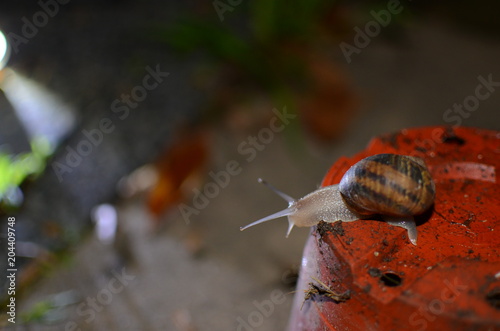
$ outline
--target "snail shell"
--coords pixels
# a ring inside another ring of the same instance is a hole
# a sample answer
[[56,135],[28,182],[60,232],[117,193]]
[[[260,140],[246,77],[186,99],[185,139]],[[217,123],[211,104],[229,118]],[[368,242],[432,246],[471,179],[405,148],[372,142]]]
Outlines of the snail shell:
[[344,175],[339,184],[339,190],[344,201],[351,210],[361,215],[369,215],[378,214],[394,216],[411,216],[420,214],[426,211],[433,203],[435,195],[435,187],[430,174],[422,160],[417,158],[407,156],[391,154],[378,154],[366,158],[353,165]]

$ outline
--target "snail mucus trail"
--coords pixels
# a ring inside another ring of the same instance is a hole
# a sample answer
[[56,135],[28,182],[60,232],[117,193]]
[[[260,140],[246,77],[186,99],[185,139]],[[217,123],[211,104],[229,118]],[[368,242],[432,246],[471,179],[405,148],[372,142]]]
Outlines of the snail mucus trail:
[[366,219],[378,214],[389,224],[407,229],[408,237],[412,244],[417,245],[417,231],[414,216],[421,214],[427,210],[433,205],[435,194],[435,186],[431,176],[423,160],[416,157],[392,154],[377,154],[363,159],[351,167],[344,175],[339,184],[323,187],[297,200],[278,190],[260,178],[259,182],[265,185],[276,193],[289,203],[288,208],[260,219],[250,224],[240,228],[241,231],[258,224],[284,216],[288,217],[289,224],[286,238],[294,226],[303,227],[316,225],[321,221],[332,223],[337,221],[348,222]]

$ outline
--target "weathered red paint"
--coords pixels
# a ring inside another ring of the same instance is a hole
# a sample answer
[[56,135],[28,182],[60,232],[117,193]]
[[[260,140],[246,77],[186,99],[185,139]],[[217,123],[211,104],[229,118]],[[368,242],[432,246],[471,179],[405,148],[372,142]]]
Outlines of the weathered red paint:
[[[391,153],[418,156],[425,160],[436,184],[435,206],[427,213],[417,217],[418,245],[414,246],[408,240],[404,229],[391,226],[381,221],[371,220],[346,223],[338,222],[326,230],[313,227],[305,247],[299,281],[289,324],[289,331],[308,330],[500,330],[500,132],[468,128],[431,127],[405,130],[372,139],[366,150],[350,158],[340,158],[326,174],[322,186],[337,184],[347,169],[362,158],[379,153]],[[304,292],[311,282],[316,283],[315,278],[328,285],[331,290],[341,293],[350,290],[351,299],[338,303],[319,294],[304,302]]]

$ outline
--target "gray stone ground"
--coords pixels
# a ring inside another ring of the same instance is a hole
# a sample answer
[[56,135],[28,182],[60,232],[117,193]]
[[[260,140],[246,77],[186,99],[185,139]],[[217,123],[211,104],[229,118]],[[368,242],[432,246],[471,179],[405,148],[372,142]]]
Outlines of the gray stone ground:
[[[329,149],[310,148],[305,155],[292,156],[282,136],[278,136],[250,163],[236,151],[241,139],[219,129],[213,146],[214,154],[211,169],[218,171],[226,167],[229,160],[239,160],[242,170],[188,226],[177,211],[165,216],[164,225],[160,230],[153,230],[141,196],[132,199],[116,201],[122,231],[117,249],[102,245],[92,234],[75,247],[71,257],[38,283],[19,302],[18,313],[33,311],[35,304],[48,299],[61,307],[46,316],[48,321],[17,328],[21,330],[62,330],[75,324],[82,330],[235,330],[242,321],[254,323],[256,330],[282,330],[286,326],[292,300],[291,287],[293,272],[300,265],[302,248],[308,229],[295,229],[289,238],[285,240],[286,220],[279,220],[240,233],[238,227],[284,207],[285,202],[255,182],[261,176],[292,196],[299,197],[316,188],[330,165],[340,156],[353,154],[363,149],[372,136],[406,127],[449,124],[443,118],[443,113],[455,103],[460,103],[475,91],[479,75],[486,77],[491,74],[494,81],[500,81],[500,43],[458,30],[429,18],[408,28],[405,45],[395,45],[377,38],[344,68],[352,78],[362,101],[362,108],[344,138]],[[115,72],[104,65],[83,67],[74,73],[76,86],[60,86],[63,95],[77,95],[76,90],[87,94],[81,100],[90,100],[95,89],[110,88],[106,95],[117,95],[131,85],[115,86]],[[463,125],[500,130],[500,93],[494,91],[469,118],[463,118]],[[137,150],[124,153],[141,153],[140,146],[126,140],[126,130],[146,130],[148,123],[134,129],[134,123],[143,123],[136,117],[109,142],[105,151],[117,151],[120,143],[133,145]],[[175,100],[176,93],[191,99],[187,91],[173,91],[181,82],[173,81],[159,93],[166,93],[168,100]],[[105,181],[111,182],[139,164],[128,164],[125,168],[117,163],[118,171]],[[259,312],[258,306],[272,299],[276,302],[268,315]],[[158,107],[165,109],[193,105],[164,100]],[[88,105],[90,111],[108,107],[111,98]],[[108,195],[97,188],[85,207]],[[95,45],[80,46],[86,57],[99,52]],[[103,79],[98,86],[86,83],[86,79],[95,75]],[[71,194],[77,194],[79,187],[92,193],[94,188],[83,185],[69,189]],[[124,266],[117,258],[121,254],[133,256]],[[158,133],[149,141],[157,143],[169,135]],[[81,20],[97,20],[97,14],[87,13]],[[122,19],[129,17],[133,25],[134,15],[125,12],[118,15]],[[42,52],[45,62],[58,61]],[[111,55],[101,55],[109,62],[119,58]],[[32,207],[42,213],[50,206]],[[187,69],[177,68],[181,80]],[[339,51],[335,50],[339,63],[344,63]],[[93,165],[81,168],[100,172]],[[56,90],[60,83],[48,81]],[[125,47],[116,49],[115,54],[126,51]],[[156,57],[148,53],[148,60]]]

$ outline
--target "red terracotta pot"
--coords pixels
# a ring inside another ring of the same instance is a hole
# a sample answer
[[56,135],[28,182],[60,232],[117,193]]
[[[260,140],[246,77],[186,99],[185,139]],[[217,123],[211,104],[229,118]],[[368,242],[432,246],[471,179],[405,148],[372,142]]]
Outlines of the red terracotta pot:
[[[337,184],[347,169],[361,159],[373,154],[390,153],[418,156],[425,160],[436,184],[435,206],[427,213],[417,217],[418,246],[412,245],[407,238],[406,230],[375,220],[336,223],[313,227],[305,247],[299,280],[289,323],[289,331],[342,330],[500,330],[500,132],[468,128],[430,127],[404,130],[373,139],[366,150],[350,158],[341,158],[334,164],[325,177],[322,186]],[[327,296],[323,290],[330,290],[334,293],[349,295],[349,300],[339,302]],[[309,296],[305,301],[307,291],[312,289]]]

